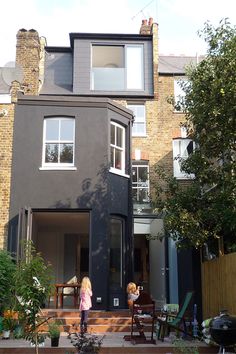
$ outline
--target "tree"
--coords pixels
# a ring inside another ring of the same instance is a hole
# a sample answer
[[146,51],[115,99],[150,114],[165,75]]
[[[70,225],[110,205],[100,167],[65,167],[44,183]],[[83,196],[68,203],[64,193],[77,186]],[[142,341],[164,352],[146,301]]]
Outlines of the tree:
[[235,202],[236,190],[235,152],[236,133],[236,28],[231,26],[227,20],[222,20],[217,28],[206,22],[203,30],[199,33],[208,44],[208,50],[206,56],[198,65],[187,67],[187,80],[180,83],[186,95],[176,104],[176,109],[180,107],[185,114],[187,120],[181,124],[187,129],[188,134],[195,142],[196,149],[187,159],[181,162],[182,171],[196,175],[188,186],[182,186],[173,178],[165,175],[164,170],[159,167],[157,172],[166,185],[157,185],[157,196],[154,202],[158,212],[164,212],[164,222],[167,235],[171,237],[177,241],[177,247],[200,247],[207,242],[223,237],[229,248],[236,247],[236,206]]
[[37,253],[32,241],[28,241],[25,245],[24,257],[17,266],[15,277],[15,290],[19,305],[18,304],[19,315],[24,326],[24,338],[35,344],[35,352],[38,353],[38,345],[43,336],[40,329],[41,325],[48,321],[41,314],[41,309],[47,300],[51,292],[52,286],[52,266],[44,260],[40,253]]

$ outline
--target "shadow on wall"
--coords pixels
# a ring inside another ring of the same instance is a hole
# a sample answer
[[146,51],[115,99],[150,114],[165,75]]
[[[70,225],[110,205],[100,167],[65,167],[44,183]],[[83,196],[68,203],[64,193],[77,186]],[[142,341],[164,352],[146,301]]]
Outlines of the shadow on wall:
[[94,209],[99,212],[100,218],[103,218],[105,214],[103,206],[107,202],[108,194],[108,167],[100,164],[100,168],[94,181],[90,178],[87,178],[82,181],[82,191],[81,195],[77,197],[76,201],[78,208]]
[[[82,192],[76,197],[75,202],[77,208],[82,209],[93,209],[99,212],[101,219],[104,215],[104,210],[103,206],[106,201],[108,197],[108,167],[103,164],[100,167],[96,177],[92,178],[85,178],[78,187]],[[52,205],[48,208],[65,209],[69,209],[73,208],[73,201],[69,198],[63,200],[58,200]]]

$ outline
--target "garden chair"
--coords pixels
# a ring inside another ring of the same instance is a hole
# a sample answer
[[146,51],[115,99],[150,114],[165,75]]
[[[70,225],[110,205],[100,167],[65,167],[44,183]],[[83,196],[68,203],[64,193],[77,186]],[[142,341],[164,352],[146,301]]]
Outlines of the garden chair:
[[155,302],[151,298],[149,294],[145,292],[141,292],[137,300],[133,302],[131,309],[132,318],[131,323],[131,335],[125,335],[124,338],[126,340],[131,341],[132,344],[142,344],[146,343],[151,344],[155,344],[154,335],[155,311]]
[[164,341],[164,339],[165,335],[170,333],[171,329],[182,332],[186,334],[190,334],[187,330],[187,321],[185,317],[186,312],[189,306],[191,300],[193,296],[193,291],[188,291],[190,292],[187,292],[184,300],[181,307],[180,307],[179,311],[176,315],[167,313],[162,317],[158,317],[157,320],[158,321],[157,325],[159,325],[158,334],[158,339]]

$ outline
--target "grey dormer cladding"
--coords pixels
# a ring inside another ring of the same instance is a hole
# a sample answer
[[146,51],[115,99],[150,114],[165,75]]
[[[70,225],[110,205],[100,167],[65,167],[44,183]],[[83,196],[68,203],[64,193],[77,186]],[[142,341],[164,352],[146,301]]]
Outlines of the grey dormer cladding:
[[[149,97],[153,97],[153,69],[152,46],[152,35],[122,34],[105,34],[83,33],[70,33],[70,39],[71,47],[46,47],[45,70],[44,82],[40,94],[61,95],[90,95],[116,97],[120,96]],[[130,91],[99,91],[91,90],[90,84],[91,82],[91,50],[93,44],[112,45],[117,45],[121,46],[131,44],[139,44],[143,45],[144,51],[144,90]]]
[[[152,36],[148,35],[104,34],[71,33],[70,36],[72,49],[73,48],[74,55],[73,86],[73,93],[77,94],[109,96],[153,96],[153,81],[152,48]],[[144,48],[144,91],[96,91],[91,90],[91,50],[93,44],[108,45],[117,45],[138,44],[142,44]]]
[[72,78],[73,76],[73,57],[71,48],[63,47],[46,47],[45,49],[46,53],[45,58],[45,69],[44,82],[40,94],[55,94],[53,95],[62,94],[72,94],[73,84]]

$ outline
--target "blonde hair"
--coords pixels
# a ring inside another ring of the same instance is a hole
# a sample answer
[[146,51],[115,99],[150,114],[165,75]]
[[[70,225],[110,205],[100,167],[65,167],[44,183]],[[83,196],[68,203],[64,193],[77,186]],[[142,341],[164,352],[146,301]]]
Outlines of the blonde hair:
[[88,290],[86,289],[92,290],[91,283],[90,279],[87,277],[83,277],[81,284],[81,290]]
[[127,289],[127,293],[129,294],[133,294],[137,291],[137,287],[135,283],[131,282],[129,284],[128,282]]

